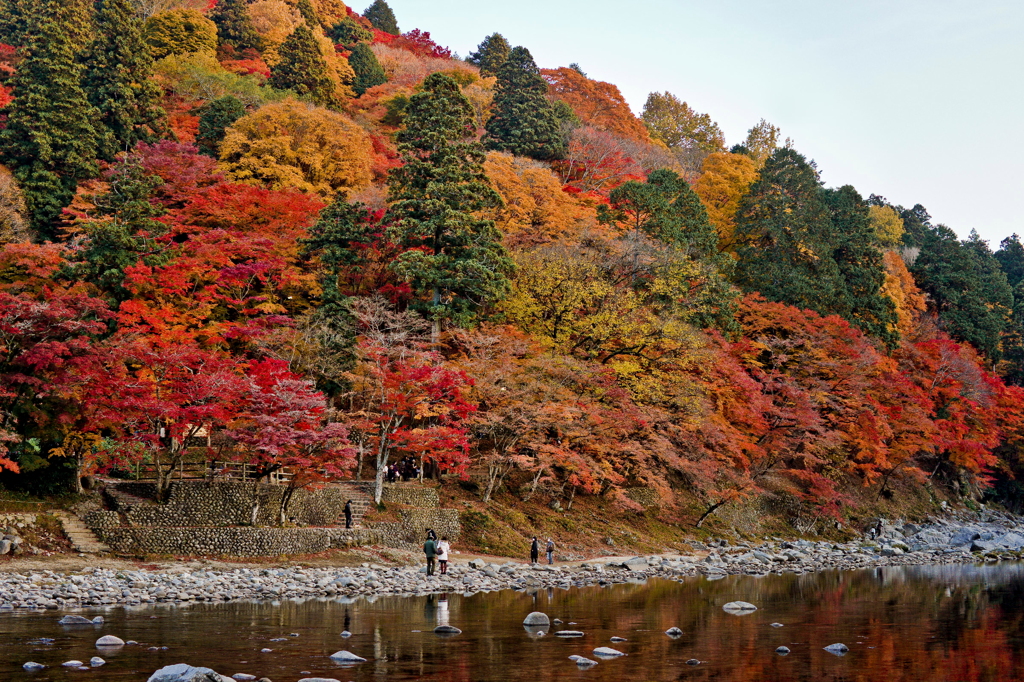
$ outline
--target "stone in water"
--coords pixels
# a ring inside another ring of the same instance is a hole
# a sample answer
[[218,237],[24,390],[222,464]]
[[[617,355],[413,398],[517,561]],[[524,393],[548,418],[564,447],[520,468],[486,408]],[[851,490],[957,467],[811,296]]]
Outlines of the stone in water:
[[747,602],[741,601],[735,601],[727,603],[723,606],[723,610],[734,615],[745,615],[753,612],[757,610],[756,606]]
[[63,625],[94,625],[93,621],[84,617],[76,615],[66,615],[58,621],[58,624]]
[[524,625],[533,626],[543,625],[545,626],[550,625],[550,620],[548,616],[541,612],[532,612],[527,616],[523,622]]
[[70,660],[63,663],[61,667],[70,667],[79,668],[83,666],[82,661],[74,660]]
[[838,656],[843,656],[850,650],[845,644],[841,643],[836,643],[823,648],[828,652]]
[[683,635],[683,631],[677,627],[673,627],[666,631],[665,630],[665,634],[673,638],[677,638]]
[[367,659],[358,656],[346,650],[342,650],[335,653],[330,656],[331,659],[337,662],[346,663],[357,663],[366,662]]
[[92,657],[90,660],[90,665],[94,667],[98,667],[105,664],[105,660],[99,657]]
[[175,664],[159,669],[149,678],[148,682],[235,682],[230,678],[219,674],[208,668],[190,666],[186,664]]
[[624,656],[624,653],[609,647],[599,647],[593,650],[593,652],[596,656],[603,657],[613,657]]
[[35,662],[30,661],[22,665],[23,669],[32,671],[36,670],[40,670],[46,667],[45,665]]
[[95,644],[98,647],[115,647],[124,646],[125,642],[121,639],[115,636],[109,635],[98,638]]
[[581,631],[571,630],[563,630],[555,633],[557,637],[562,637],[571,638],[578,637],[582,637],[586,634]]
[[775,651],[777,654],[782,655],[786,655],[790,653],[790,649],[788,647],[784,646],[779,646]]
[[462,631],[454,626],[446,625],[438,625],[434,630],[434,634],[445,635],[457,635],[462,633]]

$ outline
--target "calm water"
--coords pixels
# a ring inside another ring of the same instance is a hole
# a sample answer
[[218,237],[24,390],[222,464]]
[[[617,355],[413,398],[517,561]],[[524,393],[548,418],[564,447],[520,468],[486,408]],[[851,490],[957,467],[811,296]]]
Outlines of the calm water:
[[[157,667],[178,662],[209,666],[223,674],[248,673],[288,682],[310,675],[357,681],[435,679],[473,682],[534,680],[652,680],[925,682],[1024,681],[1024,564],[893,568],[796,576],[734,577],[713,581],[694,579],[681,583],[662,580],[604,588],[542,591],[535,594],[510,592],[425,597],[133,608],[83,611],[88,616],[103,614],[108,622],[99,629],[58,627],[59,613],[0,613],[0,680],[144,681]],[[109,663],[91,671],[64,670],[58,666],[67,659],[87,661],[97,653],[92,643],[102,633],[142,642],[115,653],[100,653]],[[534,609],[566,621],[562,628],[584,630],[585,638],[530,637],[520,623]],[[613,646],[629,655],[582,671],[566,658],[572,654],[591,656],[596,646]],[[333,664],[326,656],[345,648],[370,660],[352,668]],[[725,613],[721,606],[730,600],[749,600],[761,609],[742,617]],[[430,630],[445,621],[463,630],[463,635],[441,639]],[[846,657],[835,657],[821,648],[839,641],[851,647]],[[30,659],[53,667],[37,673],[24,672],[20,666]],[[685,633],[674,641],[662,633],[674,625]],[[782,644],[793,650],[786,658],[773,653]],[[629,641],[611,645],[610,636],[625,636]],[[33,640],[45,637],[56,640],[48,646]],[[346,640],[338,636],[345,628],[355,635]],[[150,652],[147,646],[168,646],[166,651]],[[700,659],[700,666],[687,666],[687,659]]]

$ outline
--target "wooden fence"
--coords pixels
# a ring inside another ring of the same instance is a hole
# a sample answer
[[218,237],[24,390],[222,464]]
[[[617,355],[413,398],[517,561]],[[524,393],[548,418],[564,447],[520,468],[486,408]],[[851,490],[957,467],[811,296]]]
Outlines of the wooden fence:
[[[259,472],[253,467],[247,464],[231,462],[209,461],[211,462],[180,462],[173,470],[171,476],[172,480],[209,480],[220,479],[243,480],[252,480],[256,478]],[[132,472],[134,480],[143,481],[153,481],[157,479],[157,466],[150,464],[143,464],[139,463],[133,468]],[[267,481],[273,484],[287,484],[294,476],[294,472],[287,468],[271,473]]]

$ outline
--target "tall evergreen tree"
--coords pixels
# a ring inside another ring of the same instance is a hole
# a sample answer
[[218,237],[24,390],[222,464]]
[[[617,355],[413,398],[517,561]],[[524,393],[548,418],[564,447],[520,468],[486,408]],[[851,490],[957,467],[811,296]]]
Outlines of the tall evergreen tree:
[[274,88],[293,91],[300,96],[320,105],[329,106],[339,103],[335,85],[329,76],[328,68],[313,32],[309,26],[303,24],[298,26],[284,42],[279,50],[280,62],[272,68],[269,84]]
[[933,225],[925,208],[918,205],[909,210],[900,209],[905,226],[904,242],[913,249],[910,270],[919,288],[928,295],[929,310],[937,315],[943,328],[956,340],[969,343],[993,361],[1001,360],[1004,335],[1012,329],[1013,291],[998,261],[985,242],[973,232],[968,240],[960,241],[953,230],[944,225]]
[[219,159],[219,147],[226,134],[226,129],[247,113],[244,104],[233,95],[227,95],[202,105],[199,111],[199,123],[196,141],[200,153]]
[[302,17],[310,28],[315,28],[321,24],[314,8],[309,0],[298,0],[297,7]]
[[848,308],[840,271],[832,257],[828,238],[831,232],[830,212],[823,198],[816,170],[795,150],[784,148],[778,150],[768,159],[759,176],[739,205],[736,224],[737,256],[736,281],[743,289],[760,293],[771,300],[827,314]]
[[553,106],[547,98],[548,87],[528,50],[523,47],[516,47],[511,52],[508,59],[499,69],[493,105],[493,116],[487,121],[484,141],[487,148],[542,160],[555,160],[564,158],[567,146],[565,137]]
[[221,44],[229,45],[239,51],[249,49],[262,50],[264,46],[264,41],[254,28],[248,12],[246,0],[219,0],[209,14],[209,18],[217,25],[218,33],[218,38]]
[[367,9],[363,15],[378,30],[394,35],[400,35],[400,31],[393,11],[385,0],[375,0]]
[[998,261],[1011,287],[1016,288],[1024,279],[1024,244],[1022,244],[1018,235],[1015,233],[1001,241],[999,250],[995,253],[995,257]]
[[97,152],[99,157],[110,161],[117,154],[133,147],[140,141],[153,141],[159,133],[164,112],[156,105],[161,91],[150,78],[152,74],[152,60],[141,33],[141,21],[133,16],[133,8],[130,0],[103,0],[97,5],[96,20],[97,32],[87,56],[87,70],[83,83],[91,104],[99,111],[99,117],[94,123],[97,133]]
[[357,96],[361,96],[365,91],[373,87],[387,82],[387,77],[385,72],[372,49],[364,43],[357,43],[352,48],[348,61],[355,74],[355,79],[352,86],[353,90]]
[[880,339],[891,348],[898,344],[896,311],[892,299],[881,294],[886,278],[882,252],[879,248],[866,202],[852,186],[847,185],[838,189],[824,190],[824,199],[830,210],[832,257],[838,266],[843,285],[842,307],[832,311],[847,319],[866,333]]
[[485,77],[496,76],[500,68],[508,59],[512,48],[506,39],[499,33],[495,33],[485,38],[476,51],[470,54],[466,61],[479,66],[481,75]]
[[19,181],[30,213],[33,229],[43,238],[54,237],[54,224],[62,209],[71,202],[77,181],[96,173],[96,132],[92,124],[100,115],[90,104],[82,85],[83,68],[78,61],[78,46],[75,41],[75,27],[68,25],[77,18],[74,9],[60,0],[44,0],[29,22],[27,45],[13,81],[15,100],[6,110],[8,120],[6,128],[0,132],[0,153]]
[[443,319],[466,324],[480,308],[503,297],[508,291],[512,263],[501,243],[501,235],[493,221],[479,217],[480,212],[502,206],[502,199],[492,187],[483,169],[485,155],[481,145],[474,140],[474,110],[452,77],[435,72],[424,81],[423,90],[412,97],[405,113],[405,129],[397,135],[403,164],[389,173],[389,199],[395,226],[389,229],[393,240],[408,250],[393,264],[397,273],[407,279],[422,297],[418,307],[434,320],[436,330]]

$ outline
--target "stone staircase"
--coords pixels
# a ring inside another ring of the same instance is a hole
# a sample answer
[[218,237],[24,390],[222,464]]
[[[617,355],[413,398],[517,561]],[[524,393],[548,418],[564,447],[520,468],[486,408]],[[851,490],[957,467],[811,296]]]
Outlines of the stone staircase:
[[[337,483],[333,486],[343,491],[347,499],[352,499],[353,523],[353,528],[364,528],[363,519],[366,513],[375,506],[371,493],[373,483],[355,482]],[[336,524],[344,528],[345,521],[343,511],[337,519]]]
[[70,540],[75,551],[86,554],[97,554],[111,552],[110,548],[99,539],[77,516],[61,510],[51,512],[61,523],[65,534]]

